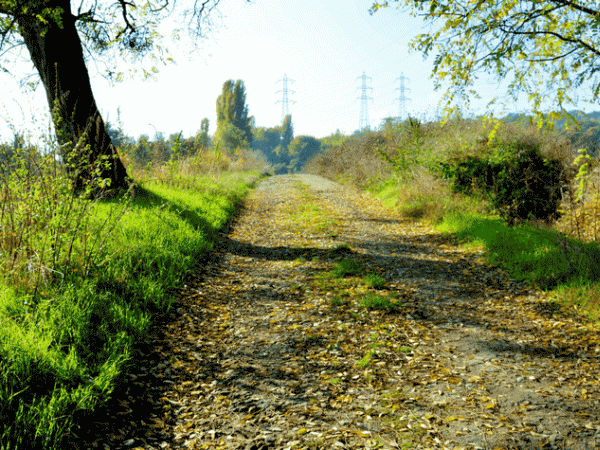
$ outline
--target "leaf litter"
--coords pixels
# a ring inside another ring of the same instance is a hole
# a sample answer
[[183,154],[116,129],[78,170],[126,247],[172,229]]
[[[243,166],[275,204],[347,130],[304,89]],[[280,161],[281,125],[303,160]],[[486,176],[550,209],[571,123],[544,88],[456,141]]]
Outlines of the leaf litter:
[[[141,350],[135,372],[129,374],[102,413],[89,421],[90,426],[72,437],[73,448],[140,449],[301,449],[350,448],[513,449],[600,449],[600,391],[598,371],[600,332],[576,314],[559,314],[547,295],[510,279],[501,269],[485,263],[481,252],[461,249],[426,226],[404,220],[371,197],[313,175],[289,175],[266,178],[245,203],[212,254],[185,283],[174,310],[158,320],[154,339]],[[381,280],[370,284],[367,275]]]

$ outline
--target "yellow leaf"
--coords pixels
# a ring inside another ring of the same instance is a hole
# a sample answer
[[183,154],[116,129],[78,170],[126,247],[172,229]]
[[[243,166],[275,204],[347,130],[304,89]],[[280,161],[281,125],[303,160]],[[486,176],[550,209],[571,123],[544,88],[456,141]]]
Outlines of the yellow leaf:
[[304,428],[299,430],[298,429],[298,434],[301,435],[305,434],[309,431],[308,430]]
[[451,422],[457,420],[457,418],[453,416],[451,416],[446,419],[447,422]]

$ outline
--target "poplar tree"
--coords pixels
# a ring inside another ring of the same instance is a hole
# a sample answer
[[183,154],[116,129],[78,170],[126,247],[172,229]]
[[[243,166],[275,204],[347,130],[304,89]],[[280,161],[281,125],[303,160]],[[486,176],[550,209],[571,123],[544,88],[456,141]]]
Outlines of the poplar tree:
[[282,142],[281,144],[283,148],[287,150],[294,137],[292,119],[290,114],[285,116],[282,126]]
[[197,135],[195,145],[196,149],[201,148],[199,149],[204,149],[208,148],[209,136],[209,121],[207,118],[203,118],[201,122],[200,129],[199,133]]
[[219,141],[224,145],[236,147],[250,146],[252,141],[252,125],[253,118],[248,116],[248,107],[246,103],[246,93],[244,84],[242,80],[228,80],[224,82],[221,95],[217,98],[217,131],[216,136]]

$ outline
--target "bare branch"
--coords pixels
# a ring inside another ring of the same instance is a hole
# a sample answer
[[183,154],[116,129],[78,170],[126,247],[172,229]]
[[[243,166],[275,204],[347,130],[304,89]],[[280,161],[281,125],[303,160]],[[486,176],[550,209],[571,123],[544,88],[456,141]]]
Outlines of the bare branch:
[[124,20],[126,26],[124,30],[122,30],[117,34],[117,38],[119,38],[129,30],[131,30],[131,33],[135,33],[135,28],[129,21],[127,15],[127,6],[135,7],[135,5],[131,3],[124,0],[118,0],[119,4],[121,5],[122,11],[123,20]]

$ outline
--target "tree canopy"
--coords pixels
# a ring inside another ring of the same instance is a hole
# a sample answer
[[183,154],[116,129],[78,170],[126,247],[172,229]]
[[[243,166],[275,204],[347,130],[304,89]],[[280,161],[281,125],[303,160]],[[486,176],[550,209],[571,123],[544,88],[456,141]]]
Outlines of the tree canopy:
[[[0,69],[10,72],[4,63],[13,49],[25,45],[45,89],[49,108],[66,167],[75,182],[74,187],[78,189],[94,180],[104,187],[118,188],[127,186],[127,174],[108,133],[92,93],[86,59],[101,57],[107,65],[112,64],[102,74],[117,81],[123,78],[123,72],[116,72],[117,65],[128,60],[135,63],[134,67],[143,71],[145,77],[157,72],[156,66],[147,71],[141,63],[146,56],[155,61],[168,62],[158,27],[161,22],[176,11],[180,11],[178,17],[194,40],[201,36],[203,26],[210,24],[208,15],[218,4],[220,0],[196,0],[190,3],[165,0],[143,0],[137,1],[115,0],[81,0],[72,4],[71,0],[0,0],[0,52],[4,59],[0,63]],[[176,26],[172,35],[178,37],[184,26]],[[91,166],[101,162],[99,171]]]
[[231,150],[235,150],[238,147],[250,146],[252,143],[252,125],[253,118],[248,116],[249,110],[246,101],[246,92],[243,80],[228,80],[224,82],[221,95],[218,96],[216,104],[217,122],[217,126],[216,139]]
[[[455,101],[469,105],[469,97],[481,98],[473,88],[477,72],[484,71],[502,79],[512,72],[514,76],[508,87],[508,95],[516,101],[520,92],[526,93],[541,126],[544,121],[541,106],[546,99],[574,120],[565,110],[563,105],[577,103],[575,90],[587,82],[591,82],[592,102],[597,101],[600,94],[600,81],[595,75],[600,69],[600,10],[596,2],[579,0],[401,0],[410,7],[412,16],[421,16],[432,24],[439,24],[440,28],[416,36],[410,43],[411,49],[423,52],[424,56],[435,53],[433,74],[436,89],[440,88],[443,81],[450,80],[450,85],[443,97],[445,118],[459,108],[451,104]],[[370,10],[371,15],[383,7],[388,7],[390,2],[375,2]],[[550,114],[552,120],[560,115]],[[495,97],[488,106],[496,102]]]

